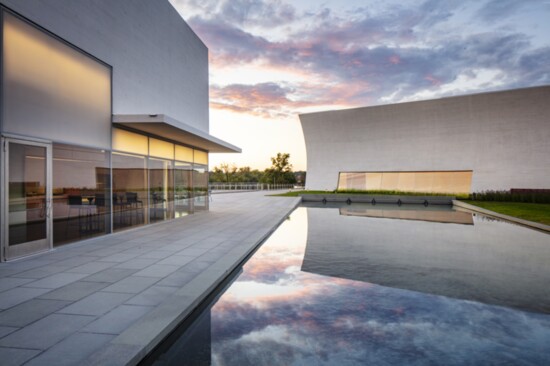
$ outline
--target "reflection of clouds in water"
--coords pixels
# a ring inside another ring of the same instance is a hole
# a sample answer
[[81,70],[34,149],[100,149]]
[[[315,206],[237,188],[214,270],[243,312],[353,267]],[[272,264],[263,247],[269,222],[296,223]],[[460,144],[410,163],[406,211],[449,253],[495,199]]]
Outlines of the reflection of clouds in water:
[[285,298],[281,297],[265,298],[261,307],[233,301],[221,301],[212,310],[212,350],[218,359],[224,360],[221,365],[265,364],[266,359],[275,360],[279,357],[285,357],[280,362],[266,364],[306,364],[305,360],[309,360],[315,364],[362,364],[367,360],[379,364],[382,359],[394,364],[416,362],[423,364],[461,364],[470,359],[473,363],[520,362],[515,357],[521,356],[527,364],[539,364],[550,355],[545,343],[550,337],[550,318],[544,315],[527,313],[465,301],[376,286],[364,286],[350,283],[351,287],[339,288],[328,286],[326,291],[301,297]]
[[304,255],[307,239],[307,233],[308,221],[306,208],[299,208],[292,213],[292,219],[284,222],[279,230],[275,231],[272,235],[243,267],[243,272],[239,278],[239,281],[250,281],[266,283],[278,283],[293,278],[296,273],[300,271]]
[[[211,310],[212,358],[214,365],[362,365],[367,364],[386,365],[455,365],[470,364],[475,365],[508,364],[543,365],[550,357],[550,349],[546,346],[550,336],[550,315],[529,313],[484,304],[380,286],[367,283],[317,275],[300,271],[306,238],[287,237],[283,240],[269,240],[244,267],[244,272]],[[300,220],[292,218],[282,228],[300,225]]]

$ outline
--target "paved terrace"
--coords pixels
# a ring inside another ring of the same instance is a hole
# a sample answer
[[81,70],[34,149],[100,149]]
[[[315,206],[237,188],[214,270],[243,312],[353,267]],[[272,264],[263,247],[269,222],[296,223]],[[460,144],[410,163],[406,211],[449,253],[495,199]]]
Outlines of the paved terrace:
[[14,365],[118,365],[135,364],[181,321],[235,266],[242,259],[276,228],[299,202],[299,198],[266,197],[265,192],[214,195],[210,210],[183,218],[65,246],[51,252],[14,262],[0,264],[0,362],[3,366]]

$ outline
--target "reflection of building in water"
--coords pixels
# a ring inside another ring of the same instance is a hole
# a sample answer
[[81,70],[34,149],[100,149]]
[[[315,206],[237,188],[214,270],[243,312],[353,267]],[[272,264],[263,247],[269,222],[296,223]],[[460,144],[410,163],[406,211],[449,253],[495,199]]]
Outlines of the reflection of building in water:
[[153,361],[153,365],[171,365],[186,366],[207,365],[211,365],[211,317],[210,309],[206,309],[191,325],[190,327],[173,342],[168,350],[160,355]]
[[[490,222],[474,218],[475,225],[461,225],[405,220],[390,220],[371,217],[341,216],[339,209],[308,208],[308,236],[305,254],[301,269],[307,272],[365,282],[391,287],[499,305],[516,307],[534,311],[550,312],[550,294],[547,290],[547,284],[550,280],[550,248],[546,234],[498,221]],[[454,211],[441,212],[448,218]],[[354,204],[347,209],[353,210]],[[462,213],[453,213],[462,217]]]
[[446,207],[442,209],[437,207],[423,208],[407,206],[403,208],[396,209],[395,205],[384,205],[372,206],[350,206],[340,208],[340,215],[366,217],[383,218],[407,220],[416,220],[433,222],[462,224],[473,225],[473,218],[471,213],[463,211],[456,211]]

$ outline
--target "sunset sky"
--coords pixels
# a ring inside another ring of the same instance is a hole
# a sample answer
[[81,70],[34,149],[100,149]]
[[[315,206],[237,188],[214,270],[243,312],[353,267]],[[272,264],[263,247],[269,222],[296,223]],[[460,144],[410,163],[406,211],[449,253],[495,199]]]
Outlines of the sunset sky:
[[289,152],[295,170],[306,170],[306,154],[298,113],[420,100],[489,91],[550,84],[550,0],[388,0],[380,1],[362,0],[293,1],[275,0],[169,0],[209,49],[210,75],[210,133],[242,148],[242,154],[210,154],[210,168],[224,162],[261,169],[270,166],[270,157],[279,152]]

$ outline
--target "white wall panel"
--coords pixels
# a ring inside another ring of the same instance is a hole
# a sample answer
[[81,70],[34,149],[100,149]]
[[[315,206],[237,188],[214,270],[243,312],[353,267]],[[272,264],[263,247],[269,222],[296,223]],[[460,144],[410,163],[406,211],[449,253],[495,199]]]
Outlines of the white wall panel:
[[15,16],[5,12],[3,31],[3,109],[3,132],[105,148],[110,149],[111,103],[111,72],[109,67],[102,64]]

